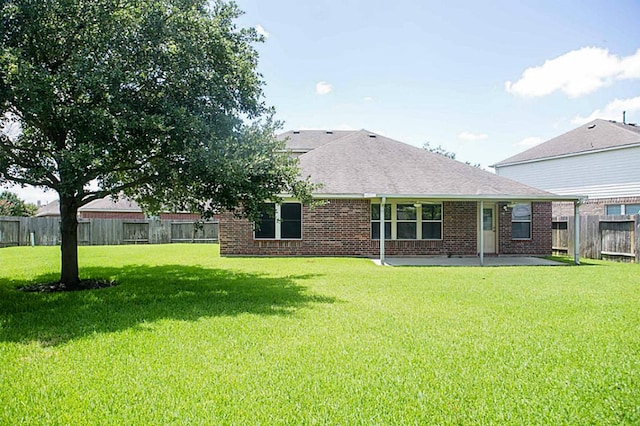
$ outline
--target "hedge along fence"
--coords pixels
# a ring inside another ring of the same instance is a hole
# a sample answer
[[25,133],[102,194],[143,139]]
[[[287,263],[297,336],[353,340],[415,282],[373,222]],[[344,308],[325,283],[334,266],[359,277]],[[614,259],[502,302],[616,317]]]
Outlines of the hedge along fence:
[[[580,256],[585,258],[613,260],[640,263],[640,215],[619,215],[617,216],[580,216],[580,228],[579,232],[580,246]],[[574,245],[574,222],[573,217],[555,217],[552,223],[553,230],[552,237],[552,244],[554,252],[572,254]]]
[[[142,220],[120,219],[79,219],[78,230],[78,245],[85,245],[154,244],[160,244],[176,242],[207,243],[217,242],[219,234],[219,221],[202,222],[148,219]],[[0,217],[0,247],[13,246],[38,245],[48,246],[60,244],[60,217]]]

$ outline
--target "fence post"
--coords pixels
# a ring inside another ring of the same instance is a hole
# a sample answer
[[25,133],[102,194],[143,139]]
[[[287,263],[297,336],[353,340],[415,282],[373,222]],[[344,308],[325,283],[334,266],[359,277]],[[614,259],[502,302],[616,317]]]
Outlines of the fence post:
[[640,214],[637,214],[633,217],[635,218],[634,223],[633,237],[635,244],[635,261],[636,263],[640,263],[640,238],[637,238],[637,233],[640,229]]
[[576,265],[580,265],[580,216],[579,212],[580,202],[574,202],[574,262]]

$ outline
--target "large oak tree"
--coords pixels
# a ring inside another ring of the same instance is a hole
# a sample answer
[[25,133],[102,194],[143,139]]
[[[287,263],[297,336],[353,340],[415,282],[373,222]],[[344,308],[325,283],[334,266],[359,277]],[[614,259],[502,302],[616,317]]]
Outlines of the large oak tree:
[[305,195],[306,184],[298,180],[297,164],[286,155],[274,135],[273,111],[264,104],[262,76],[257,72],[257,54],[253,44],[261,40],[254,30],[238,28],[235,22],[241,13],[234,4],[223,1],[183,0],[3,0],[0,13],[0,128],[19,128],[19,132],[0,134],[0,181],[50,188],[59,194],[61,214],[61,282],[69,288],[80,286],[77,252],[77,211],[82,205],[107,195],[128,194],[152,212],[162,208],[178,208],[210,213],[215,209],[241,207],[249,215],[255,213],[260,203],[285,191]]

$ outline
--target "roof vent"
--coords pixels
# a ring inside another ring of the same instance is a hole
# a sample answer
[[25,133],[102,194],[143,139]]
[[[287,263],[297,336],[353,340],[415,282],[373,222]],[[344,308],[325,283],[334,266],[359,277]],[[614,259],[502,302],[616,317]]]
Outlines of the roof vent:
[[588,129],[592,129],[596,127],[596,124],[591,124],[593,125],[588,126]]
[[369,134],[369,136],[368,134],[369,138],[376,138],[376,135],[374,134]]
[[300,134],[300,131],[293,131],[293,134]]

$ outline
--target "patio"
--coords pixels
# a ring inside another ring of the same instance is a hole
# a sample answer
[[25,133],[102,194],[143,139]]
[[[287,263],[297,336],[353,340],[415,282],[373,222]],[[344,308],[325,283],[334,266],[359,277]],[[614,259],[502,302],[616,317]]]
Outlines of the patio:
[[[386,266],[481,266],[479,257],[386,257],[384,264]],[[547,259],[530,256],[492,256],[490,257],[484,256],[484,266],[565,266],[568,264]],[[381,265],[380,259],[371,259],[376,265]]]

